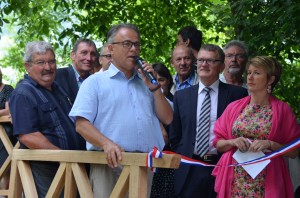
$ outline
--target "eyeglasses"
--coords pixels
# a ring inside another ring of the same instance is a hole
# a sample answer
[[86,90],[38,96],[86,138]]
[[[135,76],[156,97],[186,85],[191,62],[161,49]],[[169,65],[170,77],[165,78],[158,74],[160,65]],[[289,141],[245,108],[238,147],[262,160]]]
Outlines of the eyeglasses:
[[230,59],[235,58],[241,60],[245,59],[246,57],[246,55],[244,54],[234,54],[236,55],[232,54],[227,54],[226,56],[225,54],[225,58]]
[[215,64],[217,62],[224,62],[222,60],[212,59],[197,59],[197,63],[201,65],[202,63],[203,65],[205,61],[208,65]]
[[106,57],[107,59],[111,59],[112,55],[111,57],[111,54],[103,54],[99,56],[102,57]]
[[48,63],[51,67],[52,66],[56,64],[56,60],[52,60],[48,61],[27,61],[39,66],[43,66]]
[[140,49],[141,45],[141,43],[139,42],[125,41],[121,41],[123,42],[114,42],[110,44],[122,44],[124,48],[131,49],[133,45],[135,45],[133,46],[137,49]]

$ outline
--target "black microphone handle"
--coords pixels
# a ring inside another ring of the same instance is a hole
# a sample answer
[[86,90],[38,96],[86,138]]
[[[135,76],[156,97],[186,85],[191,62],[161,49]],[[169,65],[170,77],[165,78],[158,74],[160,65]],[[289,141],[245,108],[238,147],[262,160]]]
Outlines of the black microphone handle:
[[152,73],[145,71],[143,67],[143,63],[141,58],[139,57],[135,57],[135,62],[139,69],[140,68],[144,74],[149,80],[152,84],[157,85],[158,85],[158,84],[155,78]]

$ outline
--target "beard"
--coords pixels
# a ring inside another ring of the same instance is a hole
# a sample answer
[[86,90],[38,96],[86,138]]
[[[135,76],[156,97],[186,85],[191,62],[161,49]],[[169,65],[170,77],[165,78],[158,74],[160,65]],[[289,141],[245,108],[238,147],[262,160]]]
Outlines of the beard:
[[231,75],[236,75],[240,73],[241,72],[241,68],[233,67],[231,67],[228,69],[228,73],[233,74]]

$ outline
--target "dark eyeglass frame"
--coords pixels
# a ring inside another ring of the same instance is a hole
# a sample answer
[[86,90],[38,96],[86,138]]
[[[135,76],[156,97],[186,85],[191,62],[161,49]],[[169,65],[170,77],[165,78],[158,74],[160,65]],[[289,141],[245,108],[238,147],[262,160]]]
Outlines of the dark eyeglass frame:
[[215,64],[217,62],[224,62],[222,60],[214,59],[197,59],[197,63],[201,65],[204,64],[205,61],[208,65]]
[[39,66],[43,66],[47,64],[46,63],[52,66],[56,64],[56,60],[54,59],[55,60],[43,61],[29,61],[27,62],[32,63]]
[[227,59],[231,59],[235,58],[241,60],[246,59],[246,55],[244,54],[226,54],[225,57]]
[[131,49],[133,45],[135,45],[133,46],[137,49],[140,49],[141,45],[141,43],[139,42],[134,42],[127,40],[120,42],[114,42],[110,44],[122,44],[123,47],[129,49]]

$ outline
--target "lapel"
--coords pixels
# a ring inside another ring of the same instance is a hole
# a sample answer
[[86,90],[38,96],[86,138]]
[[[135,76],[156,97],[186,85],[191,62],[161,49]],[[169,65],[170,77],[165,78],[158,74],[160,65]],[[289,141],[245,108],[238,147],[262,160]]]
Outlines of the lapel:
[[187,98],[187,104],[190,103],[190,105],[188,105],[190,108],[190,112],[189,112],[191,116],[190,115],[191,119],[192,133],[191,135],[194,139],[195,137],[196,132],[197,118],[197,106],[198,94],[199,84],[196,85],[191,87],[190,98]]
[[218,98],[218,103],[217,114],[217,118],[219,118],[222,114],[225,109],[228,102],[227,101],[228,96],[228,92],[226,84],[220,81],[219,83]]
[[70,87],[70,90],[71,88],[73,94],[76,96],[79,89],[76,79],[75,71],[74,71],[72,66],[69,66],[68,69],[68,74],[69,78],[68,79]]

